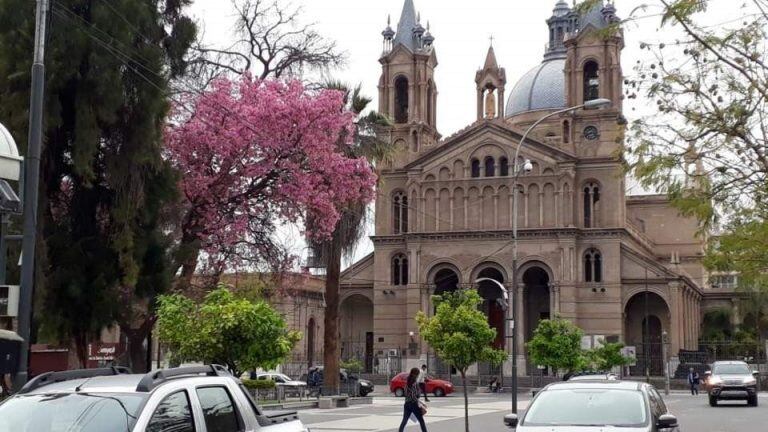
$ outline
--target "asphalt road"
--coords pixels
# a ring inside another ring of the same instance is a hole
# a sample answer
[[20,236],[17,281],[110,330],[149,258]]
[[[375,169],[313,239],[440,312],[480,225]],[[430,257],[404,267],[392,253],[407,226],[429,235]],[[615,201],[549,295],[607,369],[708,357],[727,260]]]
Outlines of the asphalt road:
[[[768,394],[761,394],[759,408],[746,407],[743,402],[721,402],[722,406],[713,408],[708,405],[706,395],[692,396],[682,393],[675,393],[665,398],[671,412],[679,417],[682,432],[700,431],[705,432],[768,432]],[[374,404],[346,409],[328,410],[309,410],[300,412],[301,419],[314,432],[393,432],[397,430],[402,414],[402,399],[385,396],[375,397]],[[482,394],[470,397],[470,430],[482,432],[509,432],[502,424],[503,415],[509,412],[509,394],[491,395]],[[426,418],[428,430],[432,432],[464,432],[463,401],[461,395],[453,395],[442,399],[432,398]],[[405,431],[412,432],[419,430],[418,425],[410,422]],[[526,397],[521,397],[521,408],[526,407],[528,402]]]

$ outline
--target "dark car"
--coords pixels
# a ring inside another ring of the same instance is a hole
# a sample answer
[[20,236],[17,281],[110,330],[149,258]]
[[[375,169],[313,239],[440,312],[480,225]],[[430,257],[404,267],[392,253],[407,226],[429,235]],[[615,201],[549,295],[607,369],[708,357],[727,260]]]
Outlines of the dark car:
[[757,372],[752,372],[746,362],[739,361],[721,361],[713,363],[711,371],[705,373],[706,378],[705,382],[709,398],[709,402],[712,407],[717,406],[719,400],[745,400],[749,406],[758,407],[757,380]]
[[661,396],[654,387],[646,383],[612,380],[601,381],[586,381],[560,382],[549,385],[538,393],[522,417],[512,414],[505,416],[504,421],[507,426],[519,432],[596,432],[608,430],[620,430],[624,432],[679,432],[678,419],[670,414]]
[[[340,375],[341,391],[350,395],[364,397],[373,392],[374,390],[374,386],[372,382],[368,380],[359,378],[355,375],[351,374],[345,369],[340,369]],[[317,387],[322,388],[323,382],[323,374],[324,366],[314,366],[314,367],[309,368],[307,375],[302,375],[302,381],[306,381],[311,387]],[[313,381],[313,372],[317,372],[316,376]]]

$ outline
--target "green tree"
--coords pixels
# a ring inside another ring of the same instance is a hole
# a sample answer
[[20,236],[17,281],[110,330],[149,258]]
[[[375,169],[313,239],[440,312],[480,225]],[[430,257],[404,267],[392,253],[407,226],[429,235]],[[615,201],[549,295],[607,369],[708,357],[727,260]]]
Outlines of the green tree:
[[434,316],[430,317],[423,312],[419,312],[416,317],[421,336],[436,352],[439,357],[459,371],[462,380],[465,410],[465,431],[469,432],[468,398],[466,376],[468,368],[478,362],[485,361],[495,364],[501,364],[506,358],[506,353],[501,350],[493,349],[492,344],[496,337],[496,330],[488,326],[488,318],[478,309],[483,300],[476,290],[460,290],[454,292],[432,297],[437,309]]
[[584,332],[570,321],[557,317],[553,319],[540,321],[534,332],[533,338],[527,343],[529,357],[534,364],[552,368],[556,375],[559,371],[573,372],[585,368],[587,360],[581,347],[581,340]]
[[[365,233],[368,219],[367,203],[358,202],[341,209],[341,218],[329,240],[312,244],[312,248],[317,259],[324,264],[326,270],[325,279],[325,297],[326,305],[324,319],[324,337],[323,341],[325,377],[324,383],[325,391],[332,394],[339,391],[339,360],[341,355],[339,343],[339,287],[343,256],[352,256],[356,246]],[[381,138],[382,129],[391,125],[390,121],[382,114],[375,111],[371,111],[363,115],[372,100],[362,94],[360,85],[353,88],[339,81],[329,81],[323,87],[344,92],[346,105],[350,111],[358,115],[355,125],[352,146],[345,144],[345,137],[340,137],[339,145],[349,157],[365,157],[375,170],[378,165],[392,161],[395,149],[391,142]]]
[[[129,339],[131,366],[138,371],[146,369],[146,351],[142,346],[152,326],[151,307],[155,295],[169,285],[165,208],[175,197],[175,174],[161,158],[162,135],[168,108],[167,90],[169,81],[183,74],[185,66],[184,56],[195,37],[197,27],[183,12],[189,1],[141,0],[61,0],[52,2],[46,52],[45,117],[38,219],[39,256],[36,283],[36,311],[45,333],[58,341],[75,343],[81,363],[86,361],[87,344],[106,326],[117,322]],[[25,150],[34,28],[35,3],[25,0],[0,0],[0,118]]]
[[593,370],[600,371],[609,371],[618,366],[625,366],[631,364],[634,359],[622,355],[621,351],[624,345],[620,343],[606,343],[601,346],[588,351],[585,353],[588,364]]
[[178,294],[161,296],[158,301],[158,328],[161,341],[167,344],[175,361],[197,361],[225,365],[236,377],[246,370],[272,369],[282,362],[291,352],[295,344],[301,337],[300,333],[287,329],[285,321],[280,314],[264,301],[252,302],[248,300],[236,297],[226,288],[220,287],[207,295],[202,303],[198,305],[188,298]]
[[743,317],[751,316],[751,320],[744,320],[745,324],[752,325],[751,331],[759,338],[764,337],[768,326],[768,221],[761,217],[737,217],[728,224],[728,230],[722,235],[715,238],[710,242],[705,259],[705,265],[711,270],[722,272],[733,272],[737,274],[738,280],[736,291],[741,294],[740,310]]
[[701,15],[709,7],[709,0],[659,0],[662,27],[673,27],[682,32],[685,37],[640,44],[649,54],[649,59],[638,64],[635,76],[626,80],[627,98],[643,97],[657,106],[656,113],[636,120],[630,130],[627,155],[632,173],[645,185],[668,193],[677,207],[685,214],[697,216],[705,229],[725,216],[751,214],[768,215],[768,189],[764,180],[768,174],[768,155],[765,147],[768,119],[764,114],[768,109],[768,7],[763,0],[748,0],[733,9],[739,12],[740,18],[721,25],[704,24]]

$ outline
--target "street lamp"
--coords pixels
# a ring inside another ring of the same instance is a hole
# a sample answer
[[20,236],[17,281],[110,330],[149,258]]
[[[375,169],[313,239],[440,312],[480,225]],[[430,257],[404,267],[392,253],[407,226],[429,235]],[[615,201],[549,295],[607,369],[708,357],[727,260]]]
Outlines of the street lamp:
[[[517,242],[518,238],[517,231],[517,223],[518,207],[517,198],[518,192],[517,181],[521,171],[529,172],[533,169],[532,164],[529,160],[525,160],[522,164],[518,163],[520,151],[524,145],[526,139],[533,129],[546,120],[555,116],[565,113],[575,111],[580,109],[591,110],[597,109],[611,105],[611,100],[601,98],[588,101],[583,104],[567,108],[550,113],[544,116],[531,125],[526,131],[522,137],[516,150],[513,162],[513,166],[512,189],[514,192],[512,196],[513,202],[513,230],[512,253],[513,257],[512,268],[512,288],[515,292],[517,283]],[[517,415],[517,331],[515,326],[514,318],[510,323],[510,328],[512,332],[511,362],[512,366],[512,412]],[[517,296],[514,292],[509,297],[509,309],[515,311],[517,306]]]

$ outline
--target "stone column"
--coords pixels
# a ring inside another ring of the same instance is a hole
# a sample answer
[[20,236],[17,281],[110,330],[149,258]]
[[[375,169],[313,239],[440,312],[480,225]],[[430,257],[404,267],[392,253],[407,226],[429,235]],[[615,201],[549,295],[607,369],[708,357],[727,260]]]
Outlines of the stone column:
[[450,210],[450,228],[451,232],[456,230],[455,223],[454,212],[453,210],[455,206],[455,198],[453,194],[451,194],[449,202]]
[[671,305],[669,305],[671,318],[670,323],[671,328],[669,329],[668,333],[670,337],[670,353],[677,353],[682,345],[683,333],[680,324],[680,314],[682,300],[678,282],[670,282],[668,286]]
[[524,303],[525,299],[524,294],[524,284],[520,283],[515,291],[515,295],[517,295],[517,307],[515,313],[515,328],[517,340],[517,356],[518,376],[525,376],[527,371],[525,349],[525,321],[527,317],[524,311]]
[[499,197],[498,193],[493,194],[494,202],[494,225],[495,229],[499,229],[499,222],[498,217],[499,211],[498,207],[499,201]]

